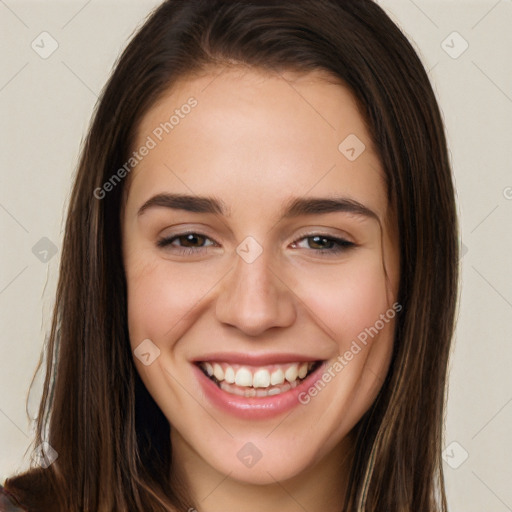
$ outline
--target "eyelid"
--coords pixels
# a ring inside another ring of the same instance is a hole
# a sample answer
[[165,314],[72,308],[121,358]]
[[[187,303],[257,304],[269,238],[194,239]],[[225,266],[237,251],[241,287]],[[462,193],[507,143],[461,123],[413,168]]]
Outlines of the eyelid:
[[340,241],[346,242],[350,243],[354,245],[359,245],[356,241],[353,236],[349,235],[347,232],[338,230],[337,229],[338,233],[328,232],[329,227],[320,227],[306,228],[304,232],[300,231],[298,235],[294,235],[294,241],[302,240],[304,238],[319,236],[330,239]]

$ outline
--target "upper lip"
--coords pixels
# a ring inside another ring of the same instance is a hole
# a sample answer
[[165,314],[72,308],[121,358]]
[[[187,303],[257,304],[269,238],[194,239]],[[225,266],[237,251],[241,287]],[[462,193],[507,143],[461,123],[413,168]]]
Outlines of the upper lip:
[[206,362],[225,362],[229,364],[244,364],[252,366],[262,366],[274,364],[281,364],[297,362],[313,362],[323,360],[320,358],[303,354],[283,353],[265,353],[261,354],[241,353],[230,353],[220,352],[210,354],[200,357],[194,359],[193,362],[197,363]]

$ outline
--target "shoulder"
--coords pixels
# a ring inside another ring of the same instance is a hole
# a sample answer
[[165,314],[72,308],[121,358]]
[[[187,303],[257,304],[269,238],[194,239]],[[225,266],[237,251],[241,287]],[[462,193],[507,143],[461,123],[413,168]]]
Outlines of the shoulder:
[[6,489],[0,484],[0,512],[28,512],[28,509],[23,507],[16,498],[13,494]]

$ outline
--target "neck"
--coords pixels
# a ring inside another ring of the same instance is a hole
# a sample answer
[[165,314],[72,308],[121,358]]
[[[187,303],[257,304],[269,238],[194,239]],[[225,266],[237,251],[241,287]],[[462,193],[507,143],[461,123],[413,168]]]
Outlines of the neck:
[[219,472],[203,460],[182,438],[176,439],[179,434],[173,432],[173,456],[175,477],[186,484],[198,512],[238,512],[246,510],[253,512],[327,512],[338,512],[344,502],[348,479],[348,474],[353,458],[353,437],[350,433],[329,453],[317,463],[289,479],[261,485],[242,482]]

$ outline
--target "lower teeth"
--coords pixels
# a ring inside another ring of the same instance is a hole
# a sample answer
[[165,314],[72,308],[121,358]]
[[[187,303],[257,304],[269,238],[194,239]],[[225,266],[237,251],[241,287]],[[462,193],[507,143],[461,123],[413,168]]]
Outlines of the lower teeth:
[[281,385],[263,389],[259,388],[258,389],[251,387],[243,387],[230,384],[223,381],[217,384],[221,389],[229,393],[248,398],[273,396],[290,390],[297,386],[302,380],[298,379],[290,383],[285,383]]

